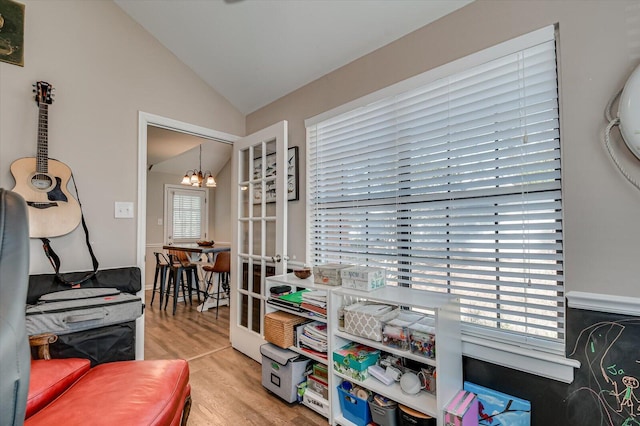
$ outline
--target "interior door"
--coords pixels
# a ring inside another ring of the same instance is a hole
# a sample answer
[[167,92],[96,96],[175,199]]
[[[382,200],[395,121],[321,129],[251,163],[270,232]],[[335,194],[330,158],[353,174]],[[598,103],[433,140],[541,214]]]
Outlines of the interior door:
[[282,274],[286,270],[287,236],[287,121],[282,121],[234,143],[232,166],[233,185],[232,200],[234,223],[231,272],[232,288],[230,326],[230,335],[232,346],[247,355],[260,362],[261,358],[259,347],[264,343],[263,332],[265,305],[265,277]]

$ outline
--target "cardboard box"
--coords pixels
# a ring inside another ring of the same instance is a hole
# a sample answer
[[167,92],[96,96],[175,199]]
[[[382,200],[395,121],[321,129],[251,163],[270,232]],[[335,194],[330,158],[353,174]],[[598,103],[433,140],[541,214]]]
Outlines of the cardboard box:
[[460,390],[450,403],[445,408],[445,426],[478,426],[478,401],[477,397],[474,393],[464,390]]
[[342,279],[342,286],[346,288],[350,288],[362,291],[371,291],[385,286],[385,270],[381,268],[365,267],[351,267],[340,270],[340,274]]
[[343,269],[348,268],[354,266],[350,264],[326,263],[328,264],[323,264],[314,266],[313,269],[314,283],[335,286],[340,286],[342,283],[340,272]]
[[380,351],[376,349],[358,343],[352,342],[343,347],[334,351],[333,354],[334,368],[342,374],[359,381],[364,381],[369,375],[367,367],[376,364],[380,355]]

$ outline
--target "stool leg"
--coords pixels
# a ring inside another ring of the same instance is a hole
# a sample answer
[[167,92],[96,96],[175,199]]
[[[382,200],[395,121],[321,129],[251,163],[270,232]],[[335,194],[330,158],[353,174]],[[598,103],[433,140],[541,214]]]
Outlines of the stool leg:
[[[157,264],[155,270],[153,289],[152,292],[152,298],[150,304],[152,307],[155,296],[157,285],[157,281],[159,273],[159,268]],[[162,305],[162,298],[160,302],[160,308]]]
[[[166,288],[167,271],[167,267],[163,265],[160,271],[160,280],[161,278],[160,287],[160,306],[162,309],[163,303],[163,299],[165,294]],[[153,298],[152,296],[152,302],[150,303],[153,303]],[[154,283],[154,287],[155,289],[155,285]]]
[[221,290],[222,273],[218,273],[218,283],[217,287],[216,304],[216,319],[218,319],[219,310],[219,306]]
[[205,284],[204,299],[202,303],[203,307],[204,307],[207,301],[210,296],[210,292],[212,288],[213,284],[212,283],[213,272],[212,271],[208,271],[207,273],[206,271],[204,278]]
[[173,270],[170,269],[169,272],[167,282],[167,286],[164,305],[164,309],[166,310],[171,292],[172,287],[174,280],[174,275]]
[[173,311],[173,315],[175,315],[177,307],[178,289],[178,288],[182,286],[183,292],[183,296],[184,294],[184,290],[182,282],[182,269],[180,268],[176,268],[174,275],[174,290]]
[[[187,299],[186,301],[187,294],[188,292],[189,300],[189,304],[192,305],[192,292],[193,288],[192,279],[190,272],[187,268],[183,270],[182,279],[182,284],[183,282],[182,288],[185,305],[186,307]],[[186,276],[186,282],[187,287],[185,290],[185,284],[184,286],[185,278],[185,274]]]
[[198,304],[202,303],[201,302],[200,291],[201,293],[200,286],[200,281],[198,275],[198,270],[195,266],[192,270],[193,279],[194,279],[196,287],[196,289]]

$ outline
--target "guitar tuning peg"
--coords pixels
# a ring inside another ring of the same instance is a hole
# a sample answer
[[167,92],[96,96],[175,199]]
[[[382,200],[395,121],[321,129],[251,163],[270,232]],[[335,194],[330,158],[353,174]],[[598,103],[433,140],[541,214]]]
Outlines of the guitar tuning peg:
[[36,87],[36,83],[33,83],[32,86],[33,87],[35,88]]

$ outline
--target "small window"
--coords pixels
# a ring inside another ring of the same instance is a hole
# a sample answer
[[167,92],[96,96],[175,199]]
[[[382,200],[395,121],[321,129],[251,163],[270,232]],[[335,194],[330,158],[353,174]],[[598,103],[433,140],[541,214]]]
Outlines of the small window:
[[208,225],[207,216],[207,191],[199,188],[187,189],[170,185],[165,185],[165,223],[167,223],[166,234],[166,238],[167,242],[193,242],[207,238],[207,231]]

